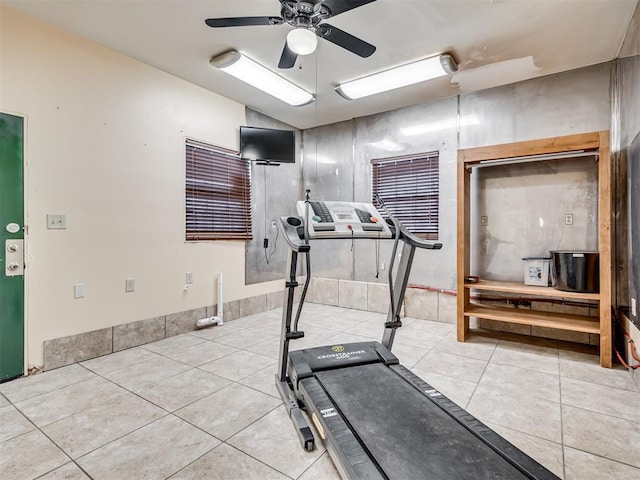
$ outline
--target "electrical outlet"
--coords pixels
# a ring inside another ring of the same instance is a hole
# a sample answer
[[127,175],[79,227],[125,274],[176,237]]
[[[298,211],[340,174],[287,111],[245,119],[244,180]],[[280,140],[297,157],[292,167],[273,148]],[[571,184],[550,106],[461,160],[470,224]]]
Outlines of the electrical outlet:
[[127,278],[125,282],[125,292],[134,292],[135,290],[135,279],[133,278]]
[[481,226],[488,226],[488,216],[481,216]]
[[380,266],[380,270],[383,271],[385,270],[385,262],[381,262]]
[[573,214],[569,213],[565,214],[565,225],[573,225]]
[[188,286],[189,285],[193,283],[193,276],[192,272],[186,272],[185,277],[185,282]]
[[74,287],[74,298],[81,298],[85,297],[86,293],[86,289],[85,284],[75,284]]

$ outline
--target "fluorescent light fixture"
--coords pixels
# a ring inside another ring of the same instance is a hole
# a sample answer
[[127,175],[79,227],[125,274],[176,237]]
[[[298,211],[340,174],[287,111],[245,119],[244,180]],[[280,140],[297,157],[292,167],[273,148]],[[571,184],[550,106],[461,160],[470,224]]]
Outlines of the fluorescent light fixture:
[[298,55],[307,55],[313,53],[316,49],[318,43],[318,39],[315,33],[310,29],[303,27],[299,27],[290,31],[287,36],[287,44],[290,50],[291,50]]
[[312,102],[316,99],[312,94],[308,92],[263,66],[234,50],[232,50],[215,57],[210,60],[210,64],[248,84],[253,86],[293,106],[301,106]]
[[336,90],[340,95],[348,99],[356,99],[394,89],[425,81],[455,72],[458,67],[452,56],[448,54],[443,54],[407,64],[358,79],[340,84]]

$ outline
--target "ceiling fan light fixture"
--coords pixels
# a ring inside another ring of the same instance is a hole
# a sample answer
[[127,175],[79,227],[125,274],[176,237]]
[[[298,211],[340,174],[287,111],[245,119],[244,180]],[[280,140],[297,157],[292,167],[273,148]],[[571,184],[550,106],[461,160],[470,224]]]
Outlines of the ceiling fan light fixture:
[[317,49],[318,39],[315,32],[305,27],[297,27],[289,32],[287,36],[287,44],[290,50],[291,50],[298,55],[307,55],[312,53]]
[[429,80],[450,74],[458,70],[458,65],[450,54],[443,54],[427,58],[344,83],[337,86],[336,91],[346,99],[353,100]]
[[301,106],[312,102],[316,99],[312,94],[256,62],[236,51],[232,50],[212,58],[209,63],[215,67],[254,87],[259,89],[293,106]]

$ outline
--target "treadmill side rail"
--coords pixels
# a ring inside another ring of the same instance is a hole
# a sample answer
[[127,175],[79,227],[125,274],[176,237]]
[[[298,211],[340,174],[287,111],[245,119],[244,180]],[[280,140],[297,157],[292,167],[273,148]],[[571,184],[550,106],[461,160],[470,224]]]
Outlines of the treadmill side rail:
[[402,365],[395,365],[390,367],[393,371],[440,408],[477,437],[499,455],[520,471],[526,478],[538,480],[560,480],[556,475],[492,430],[483,423],[426,382]]
[[342,478],[346,480],[366,479],[371,480],[388,480],[386,476],[382,473],[358,440],[340,413],[335,407],[319,382],[315,377],[300,380],[298,391],[307,399],[306,404],[308,413],[313,420],[326,448]]

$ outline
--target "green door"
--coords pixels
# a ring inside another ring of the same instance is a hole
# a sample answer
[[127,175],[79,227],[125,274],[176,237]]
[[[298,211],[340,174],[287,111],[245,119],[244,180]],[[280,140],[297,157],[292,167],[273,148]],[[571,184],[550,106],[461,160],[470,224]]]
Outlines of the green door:
[[21,376],[24,372],[24,298],[23,213],[23,118],[11,115],[0,113],[0,382]]

